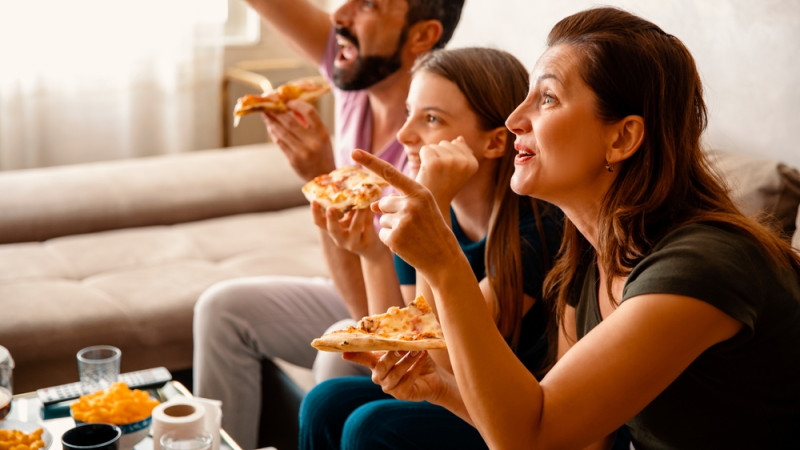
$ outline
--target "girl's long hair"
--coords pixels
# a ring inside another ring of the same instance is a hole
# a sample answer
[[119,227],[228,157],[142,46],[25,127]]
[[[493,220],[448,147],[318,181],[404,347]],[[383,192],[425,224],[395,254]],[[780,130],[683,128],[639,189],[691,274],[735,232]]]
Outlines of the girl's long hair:
[[[518,343],[523,312],[523,278],[519,229],[520,207],[523,202],[529,203],[533,209],[542,248],[541,256],[544,268],[549,269],[552,265],[542,225],[542,213],[551,206],[539,201],[516,194],[510,189],[510,179],[514,172],[514,135],[507,130],[506,149],[498,164],[485,256],[486,271],[497,304],[498,318],[498,329],[515,350]],[[466,98],[471,108],[477,115],[484,130],[491,130],[503,126],[508,116],[526,98],[529,77],[524,65],[514,56],[504,51],[487,48],[472,47],[431,51],[418,60],[413,70],[423,70],[443,77],[455,83]],[[554,320],[548,320],[550,327],[550,355],[554,354],[555,345]]]
[[[604,121],[613,122],[630,115],[642,116],[645,124],[645,139],[636,153],[618,165],[618,173],[602,204],[598,243],[598,265],[609,277],[626,275],[669,232],[683,225],[694,223],[712,223],[749,236],[758,241],[776,264],[800,273],[800,257],[775,230],[742,214],[734,204],[724,181],[710,166],[701,147],[700,138],[707,124],[707,110],[703,98],[701,81],[691,54],[681,41],[648,21],[616,8],[594,8],[566,17],[552,29],[548,38],[547,46],[567,45],[577,49],[581,58],[580,75],[596,96],[596,112]],[[576,289],[576,275],[585,256],[591,252],[591,246],[568,220],[560,255],[545,283],[545,297],[555,300],[560,317],[569,297]],[[614,299],[609,287],[609,298]]]

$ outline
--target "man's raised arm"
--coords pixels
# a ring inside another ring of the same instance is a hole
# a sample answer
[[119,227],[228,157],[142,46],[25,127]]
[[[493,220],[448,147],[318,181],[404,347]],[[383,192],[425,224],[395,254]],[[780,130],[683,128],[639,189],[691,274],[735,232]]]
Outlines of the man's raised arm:
[[249,5],[280,35],[287,40],[299,54],[315,65],[319,65],[322,58],[331,24],[330,15],[308,0],[246,0]]

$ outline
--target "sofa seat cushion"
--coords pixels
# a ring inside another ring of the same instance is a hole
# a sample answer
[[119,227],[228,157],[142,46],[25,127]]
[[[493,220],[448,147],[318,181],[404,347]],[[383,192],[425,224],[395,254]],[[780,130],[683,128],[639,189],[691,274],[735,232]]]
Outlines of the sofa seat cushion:
[[[81,347],[102,343],[119,346],[123,351],[122,370],[128,371],[162,364],[167,353],[171,370],[191,367],[193,306],[202,291],[215,282],[240,276],[275,275],[328,276],[318,241],[318,230],[313,224],[308,205],[278,211],[235,215],[174,225],[133,228],[55,238],[39,243],[6,244],[0,247],[0,309],[4,315],[4,324],[0,331],[0,341],[11,350],[17,364],[15,376],[18,391],[42,387],[38,380],[46,379],[48,384],[75,381],[77,374],[74,355]],[[59,364],[68,369],[55,374]]]

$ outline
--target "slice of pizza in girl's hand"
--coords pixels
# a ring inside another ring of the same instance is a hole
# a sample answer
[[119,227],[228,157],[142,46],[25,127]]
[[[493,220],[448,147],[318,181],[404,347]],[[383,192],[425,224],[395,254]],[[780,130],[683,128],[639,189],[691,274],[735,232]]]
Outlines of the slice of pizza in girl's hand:
[[405,308],[391,307],[386,313],[368,316],[361,319],[356,326],[351,326],[345,329],[332,331],[312,341],[311,345],[318,350],[334,352],[352,352],[402,350],[412,351],[438,349],[445,349],[446,347],[441,328],[433,312],[421,294]]
[[234,117],[234,127],[237,126],[241,117],[247,114],[264,111],[271,112],[283,112],[288,110],[286,103],[296,99],[311,102],[317,99],[330,90],[330,85],[326,82],[316,79],[301,79],[288,82],[269,92],[264,93],[260,95],[249,94],[243,96],[238,99],[233,111]]
[[368,208],[371,203],[379,199],[383,190],[388,184],[383,178],[362,167],[353,165],[340,167],[327,174],[317,176],[302,187],[302,192],[310,202],[315,201],[325,207],[333,207],[343,212],[352,209],[359,209]]

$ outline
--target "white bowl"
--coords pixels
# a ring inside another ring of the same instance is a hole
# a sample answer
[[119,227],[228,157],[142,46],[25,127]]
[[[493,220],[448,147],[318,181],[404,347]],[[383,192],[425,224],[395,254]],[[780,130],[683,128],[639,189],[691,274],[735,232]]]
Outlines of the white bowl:
[[49,449],[52,445],[53,439],[52,435],[44,425],[40,423],[30,422],[26,422],[10,419],[0,420],[0,429],[18,430],[28,434],[39,428],[43,428],[43,432],[41,438],[44,443],[43,450]]

